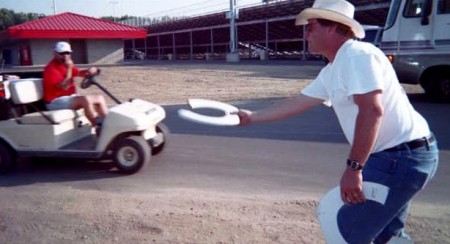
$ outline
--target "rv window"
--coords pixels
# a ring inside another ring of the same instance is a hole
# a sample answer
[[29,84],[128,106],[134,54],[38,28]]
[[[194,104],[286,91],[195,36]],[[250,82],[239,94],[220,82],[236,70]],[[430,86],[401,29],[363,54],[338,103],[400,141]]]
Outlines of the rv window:
[[381,42],[382,32],[383,29],[380,27],[372,28],[365,28],[365,36],[362,40],[362,41],[371,43],[375,45],[375,46],[379,46],[380,42]]
[[437,13],[440,14],[449,14],[450,12],[450,0],[439,0],[438,5],[438,9]]
[[403,14],[406,17],[421,17],[424,10],[425,4],[425,0],[407,0],[405,6],[405,8]]
[[394,24],[396,20],[396,18],[400,5],[401,1],[399,0],[392,0],[390,8],[386,21],[385,27],[386,29],[392,27]]

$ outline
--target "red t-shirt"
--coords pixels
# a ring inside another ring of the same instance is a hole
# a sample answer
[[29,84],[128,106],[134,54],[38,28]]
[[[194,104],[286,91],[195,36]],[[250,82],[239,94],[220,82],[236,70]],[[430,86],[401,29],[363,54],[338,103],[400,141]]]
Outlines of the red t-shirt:
[[[54,99],[63,96],[71,95],[76,93],[76,89],[73,78],[72,78],[68,89],[64,90],[59,84],[65,79],[67,68],[64,64],[57,61],[53,59],[45,68],[43,74],[43,82],[44,102],[49,103]],[[78,68],[74,67],[72,69],[72,77],[73,77],[77,76],[79,72]]]

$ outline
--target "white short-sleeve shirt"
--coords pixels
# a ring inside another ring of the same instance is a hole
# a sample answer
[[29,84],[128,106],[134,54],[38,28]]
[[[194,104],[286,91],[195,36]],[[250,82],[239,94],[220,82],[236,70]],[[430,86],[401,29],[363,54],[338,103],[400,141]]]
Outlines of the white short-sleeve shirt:
[[394,70],[392,66],[382,51],[369,43],[352,40],[348,40],[339,49],[333,62],[324,67],[314,81],[302,90],[302,94],[313,97],[325,100],[325,104],[333,107],[345,135],[350,144],[353,143],[356,120],[358,112],[358,108],[353,99],[353,95],[358,94],[364,94],[376,90],[382,90],[382,104],[384,111],[379,135],[375,146],[372,152],[377,152],[397,145],[401,143],[406,142],[426,136],[430,135],[430,130],[426,121],[411,105],[403,88],[399,83]]

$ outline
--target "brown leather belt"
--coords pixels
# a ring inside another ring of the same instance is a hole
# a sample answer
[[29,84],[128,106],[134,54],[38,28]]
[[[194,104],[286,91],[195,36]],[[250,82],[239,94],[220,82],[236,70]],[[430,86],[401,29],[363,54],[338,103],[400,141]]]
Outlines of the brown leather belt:
[[398,145],[384,150],[385,151],[398,151],[405,150],[410,149],[408,150],[413,150],[420,147],[427,146],[436,141],[436,140],[433,134],[432,135],[427,138],[428,137],[425,137],[408,142],[404,143]]

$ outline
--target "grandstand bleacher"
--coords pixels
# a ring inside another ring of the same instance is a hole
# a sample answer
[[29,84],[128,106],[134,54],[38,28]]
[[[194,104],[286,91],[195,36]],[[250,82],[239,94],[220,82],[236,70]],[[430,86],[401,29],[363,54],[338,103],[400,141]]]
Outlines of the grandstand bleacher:
[[[303,59],[313,57],[307,53],[307,44],[303,37],[303,26],[295,26],[295,17],[302,9],[312,6],[314,0],[285,0],[239,9],[239,17],[236,21],[237,39],[240,59],[255,59],[259,58],[282,59]],[[125,50],[137,50],[145,53],[146,59],[224,59],[230,45],[230,20],[225,17],[225,12],[180,19],[175,21],[154,24],[147,26],[148,34],[145,39],[125,40]],[[362,24],[383,26],[387,16],[390,0],[349,0],[356,6],[355,19]]]

